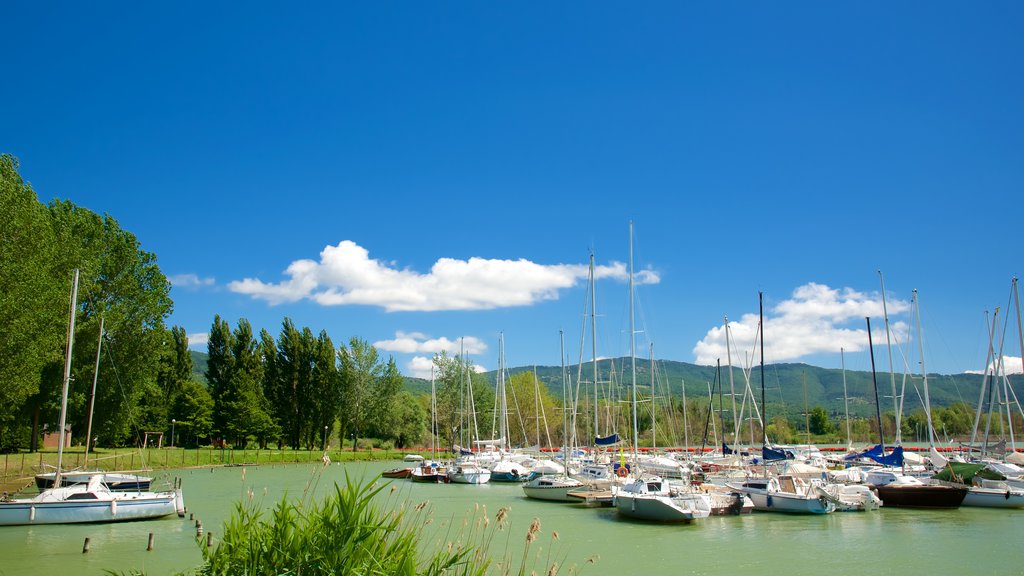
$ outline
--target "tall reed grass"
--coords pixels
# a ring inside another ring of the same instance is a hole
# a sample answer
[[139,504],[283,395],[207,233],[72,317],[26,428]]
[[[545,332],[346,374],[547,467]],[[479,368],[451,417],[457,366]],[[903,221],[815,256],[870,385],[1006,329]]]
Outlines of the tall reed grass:
[[[454,517],[435,523],[429,502],[412,504],[394,484],[381,483],[379,477],[364,481],[354,480],[346,474],[344,485],[336,485],[324,500],[315,503],[310,496],[319,477],[312,478],[300,500],[281,499],[270,511],[263,511],[250,488],[224,526],[214,546],[207,547],[205,538],[198,538],[204,564],[189,573],[201,576],[319,576],[324,575],[523,576],[541,574],[556,576],[566,557],[555,552],[559,535],[552,532],[547,549],[537,544],[541,537],[540,519],[533,519],[524,541],[512,538],[509,507],[503,507],[491,518],[484,506],[477,506],[461,519]],[[567,572],[572,575],[578,570],[573,566]]]

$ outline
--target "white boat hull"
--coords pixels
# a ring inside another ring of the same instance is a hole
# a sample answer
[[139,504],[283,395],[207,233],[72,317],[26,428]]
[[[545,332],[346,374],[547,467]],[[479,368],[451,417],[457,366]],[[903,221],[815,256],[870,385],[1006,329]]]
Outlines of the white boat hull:
[[524,492],[527,497],[540,500],[563,502],[577,502],[578,499],[568,495],[568,492],[578,490],[584,485],[577,480],[563,477],[546,477],[542,476],[533,479],[523,485]]
[[643,520],[659,522],[691,522],[698,519],[707,518],[711,513],[711,507],[707,496],[697,495],[690,497],[676,497],[647,494],[635,494],[619,491],[614,498],[616,507],[619,513],[628,517]]
[[985,488],[972,487],[964,498],[961,506],[996,508],[1024,508],[1024,492],[1017,490],[1004,490]]
[[161,493],[154,495],[142,493],[119,493],[119,497],[109,500],[78,500],[46,501],[34,499],[0,502],[0,525],[62,524],[116,522],[159,518],[184,511],[180,491],[169,493]]

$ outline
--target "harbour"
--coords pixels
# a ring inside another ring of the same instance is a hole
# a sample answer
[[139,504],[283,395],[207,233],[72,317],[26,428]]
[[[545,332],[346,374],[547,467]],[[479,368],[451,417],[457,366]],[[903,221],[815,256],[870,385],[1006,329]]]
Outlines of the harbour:
[[[1019,534],[1024,530],[1024,511],[966,507],[950,510],[885,509],[869,512],[798,516],[757,512],[739,516],[713,516],[692,524],[649,523],[625,519],[612,508],[526,499],[519,483],[455,484],[422,484],[404,480],[381,480],[392,483],[378,497],[382,506],[429,503],[435,529],[422,533],[422,550],[443,544],[446,531],[485,513],[493,521],[500,508],[509,507],[507,533],[495,538],[502,544],[491,548],[517,556],[526,544],[526,531],[536,517],[541,523],[530,566],[540,571],[546,559],[557,559],[564,570],[575,565],[580,574],[678,574],[711,575],[755,571],[761,574],[813,575],[824,573],[904,574],[938,570],[976,574],[1015,574],[1024,572],[1020,556],[1014,552]],[[215,544],[222,525],[239,502],[251,499],[267,510],[285,497],[292,499],[321,498],[348,477],[367,480],[396,465],[395,461],[320,465],[284,465],[201,468],[167,471],[183,479],[188,513],[185,518],[109,524],[0,527],[0,544],[6,552],[0,574],[50,573],[60,570],[83,576],[137,570],[153,575],[186,572],[201,565],[200,545],[212,531]],[[200,520],[206,534],[197,539],[195,520]],[[90,538],[90,552],[81,552],[85,538]],[[153,550],[147,552],[148,534],[153,533]]]

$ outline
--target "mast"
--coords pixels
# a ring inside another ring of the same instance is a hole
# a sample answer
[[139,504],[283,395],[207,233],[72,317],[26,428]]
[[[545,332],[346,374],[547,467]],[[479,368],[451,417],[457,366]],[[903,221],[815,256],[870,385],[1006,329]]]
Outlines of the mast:
[[652,448],[656,448],[656,426],[655,399],[655,374],[654,351],[654,345],[653,342],[649,344],[649,352],[650,358],[649,362],[650,366],[650,405],[652,429]]
[[870,324],[870,317],[866,317],[869,345],[869,349],[872,371],[872,380],[876,403],[876,415],[878,420],[878,424],[880,444],[884,453],[884,438],[877,385],[875,362],[873,350],[873,343]]
[[570,460],[569,456],[568,437],[569,433],[568,426],[569,393],[567,391],[567,379],[564,348],[564,330],[559,330],[560,344],[560,350],[561,370],[563,389],[563,449],[562,449],[564,469],[563,475],[568,477],[568,472]]
[[595,448],[596,448],[596,439],[600,436],[598,416],[599,416],[598,401],[598,380],[599,374],[597,362],[596,343],[596,299],[594,269],[594,262],[595,258],[592,251],[590,257],[589,273],[591,300],[591,309],[590,313],[591,317],[592,355],[593,387],[594,415],[593,413],[593,428]]
[[[914,288],[913,293],[913,303],[916,320],[921,371],[923,382],[926,418],[928,429],[929,447],[934,450],[934,434],[930,404],[930,398],[927,372],[924,361],[923,346],[923,340],[920,315],[918,291]],[[897,423],[900,421],[897,415]]]
[[764,335],[763,312],[763,293],[759,291],[759,321],[760,343],[760,369],[761,391],[761,412],[762,444],[767,446],[767,436],[766,425],[767,413],[765,401],[765,386],[764,363]]
[[630,325],[630,347],[631,369],[632,399],[633,441],[634,462],[638,462],[638,436],[637,403],[636,368],[635,347],[634,293],[633,256],[633,221],[629,222],[629,303]]
[[[735,391],[733,375],[733,369],[731,359],[731,350],[730,331],[728,317],[724,316],[724,322],[726,338],[727,358],[728,372],[730,383],[730,394],[732,405],[732,411],[734,427],[733,443],[738,443],[739,428],[741,424],[737,414],[735,398]],[[725,434],[724,429],[724,421],[723,424],[723,435]]]
[[690,445],[689,441],[688,430],[687,408],[686,397],[685,384],[685,380],[681,380],[682,396],[683,413],[684,427],[684,443],[686,448],[688,449]]
[[844,351],[841,347],[841,360],[843,381],[844,397],[844,407],[846,419],[847,448],[852,450],[852,443],[850,427],[850,420],[848,406],[848,399],[847,386]]
[[990,327],[987,317],[987,310],[986,313],[986,327],[989,332],[989,344],[985,364],[985,373],[983,377],[981,389],[970,443],[972,450],[976,439],[981,417],[984,410],[986,393],[989,387],[990,371],[995,365],[994,358],[994,344],[993,340],[996,326],[996,319],[999,309],[997,307]]
[[73,274],[73,284],[70,303],[70,316],[62,390],[61,410],[59,418],[59,438],[57,467],[54,480],[54,487],[59,487],[61,482],[61,474],[63,453],[66,435],[67,404],[71,377],[71,364],[75,325],[77,301],[77,295],[79,280],[79,270],[75,268]]
[[884,322],[885,324],[890,377],[894,404],[895,422],[896,429],[894,441],[896,445],[900,445],[902,440],[901,435],[901,409],[897,395],[896,388],[891,346],[890,326],[887,309],[884,280],[881,270],[878,270],[881,284]]
[[510,442],[510,434],[507,416],[507,404],[505,374],[504,341],[503,332],[499,334],[499,387],[500,401],[499,429],[500,438],[499,446],[503,452],[506,448],[506,444]]
[[[716,361],[716,380],[718,384],[719,398],[719,414],[723,436],[719,448],[723,448],[726,443],[726,430],[724,418],[724,413],[723,394],[721,376],[721,370],[720,357]],[[724,449],[722,451],[722,455],[725,456]]]
[[100,321],[99,334],[92,387],[89,399],[88,417],[84,460],[87,467],[88,460],[91,443],[91,435],[95,396],[98,378],[101,350],[104,331],[104,318],[101,316]]
[[[1012,278],[1012,288],[1014,299],[1017,318],[1018,333],[1019,343],[1021,350],[1022,373],[1024,373],[1024,329],[1021,324],[1021,312],[1018,289],[1018,277]],[[1012,417],[1009,421],[1011,433],[1011,448],[1016,453],[1015,441],[1013,437]],[[1007,378],[1007,385],[1011,394],[1014,390],[1009,386]],[[1019,409],[1021,404],[1017,402]],[[1009,402],[1009,396],[1006,401]]]
[[432,461],[436,459],[436,446],[438,442],[437,432],[436,405],[435,378],[435,367],[432,363],[431,370],[431,428],[432,426],[431,457]]

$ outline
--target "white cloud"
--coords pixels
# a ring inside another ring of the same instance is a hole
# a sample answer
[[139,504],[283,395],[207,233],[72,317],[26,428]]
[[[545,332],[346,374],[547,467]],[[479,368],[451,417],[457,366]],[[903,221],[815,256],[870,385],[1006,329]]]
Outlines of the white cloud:
[[195,346],[206,345],[209,339],[209,333],[194,333],[187,335],[189,347]]
[[212,286],[216,283],[214,278],[200,278],[197,274],[188,273],[186,274],[181,274],[168,277],[168,280],[174,287],[195,290],[203,287]]
[[[1007,374],[1024,374],[1024,366],[1020,357],[1007,356],[1003,355],[1003,371]],[[969,370],[965,373],[974,374],[985,374],[985,371],[977,370]],[[990,373],[993,369],[993,365],[991,362],[987,368]]]
[[[379,306],[388,311],[478,310],[531,305],[541,301],[558,299],[559,291],[571,287],[588,277],[588,266],[584,264],[538,264],[525,259],[511,260],[487,259],[475,257],[466,260],[439,258],[425,275],[409,269],[400,269],[394,264],[370,258],[367,250],[348,239],[335,246],[324,247],[319,262],[306,259],[293,262],[284,272],[288,279],[278,283],[267,283],[253,277],[228,283],[229,290],[263,300],[273,305],[307,299],[326,306],[347,305]],[[595,268],[595,277],[625,280],[629,274],[624,263],[613,262]],[[635,283],[657,284],[661,279],[655,270],[646,269],[634,274]]]
[[407,332],[398,331],[393,340],[384,340],[372,343],[375,348],[385,351],[410,354],[415,353],[423,353],[436,354],[443,351],[451,355],[457,354],[463,350],[468,354],[481,354],[488,349],[487,345],[481,340],[475,337],[467,336],[450,340],[444,337],[431,339],[427,335],[416,332]]
[[406,365],[407,375],[413,377],[425,379],[429,379],[432,374],[433,361],[432,357],[415,356]]
[[[793,295],[766,312],[765,321],[765,362],[788,361],[819,353],[836,353],[842,348],[849,352],[865,350],[868,345],[865,317],[877,318],[878,322],[871,327],[876,344],[885,341],[881,294],[859,292],[850,288],[834,289],[822,284],[809,283],[794,290]],[[757,313],[747,313],[738,321],[730,321],[733,364],[742,365],[745,356],[754,359],[758,358],[754,347],[759,319]],[[704,338],[695,345],[693,352],[697,363],[709,365],[720,359],[727,362],[725,330],[724,326],[716,326],[708,330]],[[909,326],[903,321],[893,321],[893,317],[909,312],[910,302],[890,299],[887,303],[890,319],[890,326],[897,342],[906,342]]]
[[[406,375],[413,377],[425,379],[430,379],[432,374],[433,361],[433,357],[416,356],[406,363]],[[474,364],[473,367],[474,372],[481,373],[488,372],[484,366]]]

